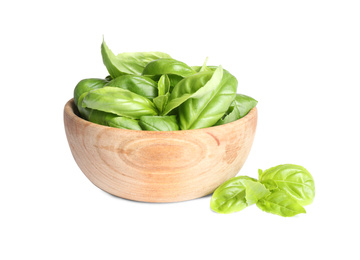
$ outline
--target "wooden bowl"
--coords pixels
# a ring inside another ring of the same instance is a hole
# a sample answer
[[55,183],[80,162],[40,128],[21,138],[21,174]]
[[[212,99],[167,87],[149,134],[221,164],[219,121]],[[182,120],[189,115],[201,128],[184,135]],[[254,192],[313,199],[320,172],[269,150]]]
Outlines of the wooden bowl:
[[149,131],[126,130],[99,125],[85,120],[79,117],[77,109],[72,98],[64,107],[64,120],[67,139],[74,158],[81,170],[92,183],[101,189],[116,196],[132,200],[148,202],[171,202],[188,200],[201,197],[210,194],[222,183],[237,174],[243,165],[250,151],[254,139],[257,122],[257,108],[252,109],[244,118],[228,124],[202,129],[165,132]]

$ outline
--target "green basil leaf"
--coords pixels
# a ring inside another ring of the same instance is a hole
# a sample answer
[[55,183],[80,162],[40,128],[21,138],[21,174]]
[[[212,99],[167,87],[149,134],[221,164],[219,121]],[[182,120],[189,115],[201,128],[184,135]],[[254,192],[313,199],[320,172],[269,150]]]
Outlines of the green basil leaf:
[[267,189],[271,191],[272,190],[278,189],[278,187],[275,181],[274,181],[270,179],[266,180],[265,180],[261,182]]
[[167,94],[163,95],[157,97],[153,99],[153,102],[157,108],[160,114],[162,114],[165,109],[166,105],[167,105],[170,94],[171,93],[165,93]]
[[164,95],[170,91],[170,80],[167,74],[161,76],[158,82],[158,95],[160,96]]
[[92,109],[85,107],[82,106],[83,101],[84,97],[89,93],[87,92],[85,93],[84,93],[80,96],[78,106],[77,106],[81,116],[85,119],[91,122],[102,125],[107,125],[107,120],[109,120],[115,117],[119,117],[118,116],[110,113],[108,113],[101,111]]
[[159,111],[160,115],[163,112],[166,106],[170,95],[169,90],[170,92],[170,80],[167,74],[161,76],[158,82],[158,90],[159,96],[155,98],[154,99],[153,101],[155,105]]
[[276,183],[276,186],[281,190],[287,193],[297,200],[299,204],[304,206],[312,203],[315,196],[315,186],[313,178],[309,172],[305,168],[301,166],[290,164],[284,164],[269,169],[264,171],[260,177],[259,181],[263,183],[269,180],[271,180]]
[[126,74],[130,74],[141,75],[146,65],[150,62],[157,59],[162,58],[172,58],[168,54],[160,52],[142,52],[122,53],[115,56],[113,52],[109,49],[104,40],[101,46],[101,50],[103,62],[112,78],[115,78],[122,75]]
[[78,109],[82,117],[88,121],[102,125],[108,126],[125,129],[136,130],[142,130],[138,123],[138,121],[133,119],[123,117],[119,117],[118,115],[113,114],[97,110],[88,108],[82,106],[82,104],[84,97],[89,93],[84,93],[79,97]]
[[91,109],[87,108],[82,105],[84,97],[88,94],[88,92],[84,92],[86,93],[81,94],[79,98],[78,97],[77,107],[81,117],[86,120],[89,120],[89,115],[91,111]]
[[90,110],[88,117],[88,121],[98,124],[106,126],[109,126],[109,122],[117,118],[119,118],[119,116],[114,114],[109,113],[93,109],[85,108]]
[[256,179],[251,178],[246,176],[239,176],[230,179],[219,186],[214,192],[211,199],[210,205],[212,210],[219,213],[226,214],[237,212],[242,210],[248,206],[246,198],[246,186],[243,181],[251,181],[256,182]]
[[234,100],[231,104],[227,112],[226,113],[215,125],[220,125],[232,122],[237,120],[243,117],[248,114],[248,112],[256,106],[258,102],[254,99],[248,96],[240,94],[236,94],[236,96]]
[[112,119],[118,117],[118,116],[113,114],[97,110],[93,109],[89,109],[88,119],[87,120],[94,123],[107,126],[108,125],[107,122]]
[[262,169],[258,169],[258,173],[259,179],[260,181],[260,179],[263,174],[263,170]]
[[[236,78],[228,72],[224,70],[223,72],[223,76],[218,84],[213,88],[205,94],[200,97],[193,96],[190,98],[179,107],[179,117],[180,127],[182,130],[191,129],[196,129],[210,127],[214,125],[224,114],[228,109],[235,97],[238,82]],[[201,75],[201,72],[197,73]]]
[[207,66],[206,64],[206,69],[202,67],[204,67],[204,65],[202,66],[191,66],[192,69],[197,72],[200,72],[201,69],[208,71],[215,71],[217,68],[217,66]]
[[249,180],[244,180],[243,182],[246,188],[246,197],[245,195],[246,201],[248,206],[253,204],[257,202],[259,200],[269,195],[270,195],[271,192],[262,184],[257,181]]
[[101,88],[106,84],[108,83],[108,81],[103,79],[91,78],[87,79],[84,79],[79,82],[76,86],[74,90],[74,102],[76,106],[77,106],[79,98],[83,93],[88,92],[91,90]]
[[208,71],[212,71],[212,69],[208,67],[207,68],[207,64],[206,66],[208,58],[207,56],[202,66],[199,70],[199,72]]
[[172,93],[173,88],[183,79],[183,77],[178,75],[171,74],[169,75],[168,75],[170,82],[170,90]]
[[103,88],[94,90],[89,92],[83,99],[82,106],[118,115],[135,119],[139,119],[141,116],[150,115],[157,115],[157,110],[155,106],[152,101],[144,97],[124,89],[113,87],[105,87]]
[[143,130],[154,131],[175,131],[179,130],[177,120],[175,115],[171,116],[144,116],[140,117],[139,125],[140,125]]
[[110,81],[114,79],[110,76],[112,75],[109,75],[105,77],[105,80]]
[[209,71],[198,73],[194,75],[187,77],[182,80],[176,85],[171,93],[170,97],[165,109],[162,114],[165,115],[169,113],[173,109],[178,107],[190,98],[194,97],[198,98],[215,89],[218,87],[222,79],[223,74],[223,70],[221,66],[214,72]]
[[192,75],[196,73],[193,69],[186,64],[180,61],[174,59],[168,58],[161,58],[159,59],[158,59],[148,63],[144,69],[142,74],[145,75],[155,75],[172,74],[180,76],[185,77]]
[[[165,74],[163,75],[167,75],[170,81],[170,92],[172,92],[172,90],[184,77],[178,75],[172,74]],[[157,82],[159,81],[162,75],[147,75],[145,76]]]
[[241,118],[245,116],[257,105],[258,101],[249,96],[248,96],[241,94],[236,94],[236,96],[231,106],[234,106],[234,110],[237,110],[240,117]]
[[285,192],[280,190],[274,190],[270,195],[259,200],[256,204],[260,209],[266,212],[279,215],[285,217],[291,217],[301,213],[306,213],[305,209],[293,198]]
[[107,125],[113,127],[124,129],[133,130],[142,130],[142,128],[140,126],[138,121],[130,118],[116,116],[116,117],[109,119],[106,122]]
[[124,75],[116,78],[111,81],[104,86],[106,86],[117,87],[128,90],[132,92],[147,98],[152,99],[158,96],[158,87],[156,82],[149,78],[143,76],[131,75]]

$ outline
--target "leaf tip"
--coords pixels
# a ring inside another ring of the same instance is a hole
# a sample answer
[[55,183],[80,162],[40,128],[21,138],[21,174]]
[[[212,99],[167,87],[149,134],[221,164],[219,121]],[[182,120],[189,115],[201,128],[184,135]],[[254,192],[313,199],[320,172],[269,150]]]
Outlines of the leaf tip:
[[304,207],[303,206],[301,211],[300,209],[300,213],[302,213],[306,214],[307,213]]
[[208,59],[208,57],[206,57],[204,62],[203,65],[204,66],[206,66]]
[[102,36],[102,47],[106,47],[105,46],[107,47],[106,42],[105,44],[104,33]]

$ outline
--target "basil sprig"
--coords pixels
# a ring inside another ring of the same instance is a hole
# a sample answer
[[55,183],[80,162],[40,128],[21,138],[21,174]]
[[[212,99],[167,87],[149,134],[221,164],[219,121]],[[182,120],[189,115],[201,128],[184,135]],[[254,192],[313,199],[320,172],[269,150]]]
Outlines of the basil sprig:
[[264,171],[259,170],[259,181],[255,179],[245,176],[240,176],[232,178],[225,182],[216,189],[212,196],[210,204],[212,210],[219,213],[226,214],[240,211],[253,204],[255,204],[263,211],[285,217],[291,217],[301,213],[307,213],[302,206],[311,204],[315,196],[315,186],[313,178],[309,172],[304,167],[292,164],[285,164],[276,166]]

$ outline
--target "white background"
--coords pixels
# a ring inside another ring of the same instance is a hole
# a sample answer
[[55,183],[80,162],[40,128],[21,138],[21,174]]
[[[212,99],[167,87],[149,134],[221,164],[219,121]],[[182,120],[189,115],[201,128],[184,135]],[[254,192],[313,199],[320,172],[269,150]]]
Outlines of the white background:
[[[360,137],[359,117],[360,59],[360,1],[224,1],[154,1],[2,1],[0,5],[1,40],[0,44],[1,84],[1,103],[0,259],[328,259],[360,259],[359,244]],[[104,77],[108,74],[102,63],[100,48],[103,34],[109,46],[115,53],[133,51],[163,51],[191,65],[201,65],[207,56],[211,65],[221,65],[235,75],[239,82],[238,91],[258,99],[258,126],[254,144],[247,161],[239,174],[257,177],[258,168],[265,169],[279,164],[290,163],[302,165],[312,173],[316,184],[316,197],[313,204],[306,207],[307,213],[291,218],[284,218],[263,212],[254,206],[230,215],[216,214],[210,210],[210,196],[185,202],[158,204],[135,202],[111,196],[95,187],[81,172],[74,161],[67,143],[63,123],[63,105],[72,97],[73,89],[80,79],[92,77]]]

